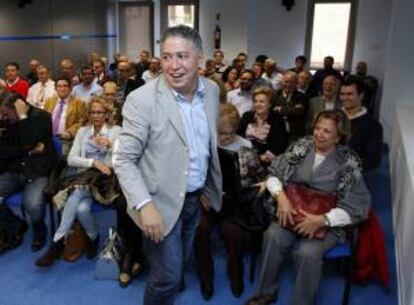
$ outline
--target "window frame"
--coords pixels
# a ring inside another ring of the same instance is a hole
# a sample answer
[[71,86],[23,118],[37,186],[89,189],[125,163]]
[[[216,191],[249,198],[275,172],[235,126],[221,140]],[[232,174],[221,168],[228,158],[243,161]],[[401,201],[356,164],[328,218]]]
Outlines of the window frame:
[[173,5],[194,5],[194,12],[195,16],[194,25],[194,29],[199,30],[199,0],[161,0],[160,7],[161,8],[160,13],[160,32],[162,33],[167,29],[168,25],[168,6]]
[[[313,35],[313,29],[315,6],[317,4],[329,4],[346,3],[350,3],[351,7],[349,21],[349,28],[347,40],[346,45],[344,65],[343,68],[338,68],[338,70],[343,71],[352,71],[352,64],[355,41],[356,26],[357,18],[358,4],[358,0],[309,0],[308,7],[307,22],[307,26],[305,44],[305,53],[309,61],[309,69],[312,70],[320,69],[320,67],[311,66],[311,51]],[[326,54],[327,56],[331,54]]]

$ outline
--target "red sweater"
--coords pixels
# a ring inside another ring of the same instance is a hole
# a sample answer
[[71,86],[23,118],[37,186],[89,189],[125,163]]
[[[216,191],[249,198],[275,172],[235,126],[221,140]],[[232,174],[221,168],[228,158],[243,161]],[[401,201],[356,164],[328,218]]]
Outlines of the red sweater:
[[20,78],[19,78],[17,82],[16,81],[13,85],[9,85],[6,81],[5,84],[5,88],[6,90],[15,92],[20,94],[25,98],[26,98],[28,93],[29,85],[26,81]]

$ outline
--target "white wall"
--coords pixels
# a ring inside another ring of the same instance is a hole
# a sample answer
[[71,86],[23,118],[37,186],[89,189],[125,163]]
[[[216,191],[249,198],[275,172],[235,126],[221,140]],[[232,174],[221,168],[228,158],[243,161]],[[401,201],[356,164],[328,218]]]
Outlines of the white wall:
[[384,60],[385,64],[385,72],[383,93],[381,105],[381,120],[384,125],[386,139],[389,139],[392,125],[392,119],[394,116],[395,107],[399,104],[408,105],[406,104],[414,105],[414,99],[413,89],[414,81],[414,62],[413,58],[414,50],[414,41],[413,37],[414,21],[412,14],[414,10],[414,2],[410,0],[393,0],[392,15],[389,35],[387,45],[388,49]]
[[294,6],[291,11],[287,11],[280,1],[257,0],[253,1],[249,1],[248,12],[248,38],[247,36],[248,53],[252,59],[259,54],[265,54],[271,57],[277,61],[279,66],[287,68],[293,66],[294,58],[304,53],[305,44],[306,24],[307,1],[296,1]]
[[236,56],[239,51],[247,52],[247,35],[248,17],[247,19],[248,0],[200,0],[200,25],[199,27],[200,33],[204,41],[204,46],[206,58],[211,58],[214,50],[214,42],[213,35],[216,22],[215,20],[217,12],[221,14],[221,20],[220,22],[222,39],[221,48],[225,54],[225,58],[230,62]]

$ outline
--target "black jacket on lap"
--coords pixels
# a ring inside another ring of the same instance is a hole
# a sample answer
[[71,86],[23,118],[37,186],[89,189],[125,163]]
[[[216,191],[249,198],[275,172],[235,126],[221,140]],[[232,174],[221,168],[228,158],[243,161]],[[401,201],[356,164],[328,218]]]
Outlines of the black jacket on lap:
[[[0,135],[0,173],[7,172],[15,172],[23,174],[27,182],[39,177],[48,176],[57,158],[57,153],[53,143],[52,122],[50,114],[43,110],[29,105],[29,110],[26,119],[20,120],[15,124],[5,126]],[[38,143],[44,143],[44,151],[38,155],[29,153],[35,148]]]

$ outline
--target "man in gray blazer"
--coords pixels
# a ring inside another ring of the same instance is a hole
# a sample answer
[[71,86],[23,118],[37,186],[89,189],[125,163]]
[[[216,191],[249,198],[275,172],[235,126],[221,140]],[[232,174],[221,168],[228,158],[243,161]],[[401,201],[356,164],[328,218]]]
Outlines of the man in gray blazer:
[[309,107],[305,124],[305,129],[307,134],[313,134],[313,122],[316,117],[321,111],[328,110],[334,110],[341,109],[341,103],[338,97],[338,92],[340,84],[340,80],[334,75],[326,76],[323,82],[323,88],[322,95],[310,99],[309,103]]
[[163,74],[157,79],[134,91],[129,95],[123,108],[123,128],[120,134],[115,156],[115,169],[128,204],[128,213],[145,234],[144,246],[150,266],[150,273],[144,296],[144,305],[160,304],[164,305],[173,304],[183,278],[184,266],[191,253],[193,240],[200,216],[202,207],[219,211],[221,207],[221,175],[217,151],[217,125],[219,114],[219,89],[214,83],[198,76],[197,71],[202,62],[202,41],[197,31],[185,26],[177,26],[166,30],[161,41],[162,45],[162,64]]

